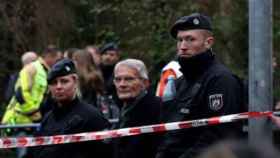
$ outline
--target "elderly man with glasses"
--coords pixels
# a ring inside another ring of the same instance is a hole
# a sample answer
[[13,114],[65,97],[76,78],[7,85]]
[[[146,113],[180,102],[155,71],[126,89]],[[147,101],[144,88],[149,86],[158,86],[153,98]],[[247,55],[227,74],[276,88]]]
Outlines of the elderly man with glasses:
[[[116,87],[117,94],[122,103],[121,107],[121,111],[120,120],[116,128],[124,128],[131,127],[154,124],[159,123],[160,111],[160,101],[158,97],[147,91],[149,84],[149,80],[147,71],[146,67],[142,61],[134,59],[127,59],[117,63],[114,70],[114,83]],[[145,134],[147,135],[134,136],[121,138],[116,140],[115,155],[118,158],[153,158],[155,155],[158,140],[158,136],[153,134]]]

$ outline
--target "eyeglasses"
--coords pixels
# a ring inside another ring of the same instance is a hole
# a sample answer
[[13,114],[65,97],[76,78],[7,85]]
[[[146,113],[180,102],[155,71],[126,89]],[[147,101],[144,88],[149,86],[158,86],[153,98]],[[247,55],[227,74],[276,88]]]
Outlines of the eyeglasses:
[[120,83],[122,80],[127,83],[131,83],[137,79],[142,79],[138,77],[115,77],[114,80],[115,83]]

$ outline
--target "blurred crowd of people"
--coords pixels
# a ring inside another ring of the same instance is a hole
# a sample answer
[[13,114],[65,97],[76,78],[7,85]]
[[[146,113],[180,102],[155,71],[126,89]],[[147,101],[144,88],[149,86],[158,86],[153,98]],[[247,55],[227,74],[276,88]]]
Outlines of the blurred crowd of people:
[[[41,123],[39,130],[33,130],[29,128],[12,131],[6,131],[8,135],[17,135],[22,132],[26,135],[41,136],[47,136],[107,130],[179,121],[192,120],[242,112],[246,111],[243,98],[243,88],[236,76],[218,60],[212,49],[214,38],[210,18],[197,12],[190,15],[179,18],[171,28],[171,35],[177,42],[177,50],[176,57],[163,68],[156,93],[153,91],[150,84],[151,80],[144,62],[138,59],[121,59],[121,50],[115,42],[107,43],[99,47],[92,45],[82,48],[70,48],[63,51],[53,46],[49,46],[41,52],[27,52],[22,55],[22,69],[17,73],[11,75],[5,95],[7,104],[6,110],[2,118],[2,124],[10,124],[15,125],[20,124]],[[242,131],[242,121],[214,126],[208,126],[172,131],[164,133],[154,133],[100,141],[96,141],[57,145],[40,146],[19,150],[18,157],[39,158],[87,158],[92,157],[115,158],[193,158],[198,156],[202,158],[242,158],[256,151],[256,158],[265,158],[258,154],[259,149],[248,147],[240,148],[237,142],[224,142],[212,148],[208,147],[224,139],[246,139]],[[280,126],[280,118],[273,116],[272,120]]]

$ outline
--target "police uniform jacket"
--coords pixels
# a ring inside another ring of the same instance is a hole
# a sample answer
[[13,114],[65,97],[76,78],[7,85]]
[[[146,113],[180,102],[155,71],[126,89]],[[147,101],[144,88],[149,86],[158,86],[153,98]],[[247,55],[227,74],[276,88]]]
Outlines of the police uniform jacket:
[[[51,111],[46,114],[41,125],[41,128],[36,135],[39,136],[49,136],[66,134],[70,134],[103,130],[109,127],[109,123],[108,122],[96,108],[83,102],[77,98],[67,105],[63,105],[63,107],[58,107],[56,104]],[[90,142],[73,143],[56,145],[42,146],[31,149],[28,153],[32,153],[33,157],[40,158],[87,158],[99,156],[105,158],[110,151],[107,151],[107,146],[101,141],[88,141]]]
[[[149,92],[145,91],[138,96],[131,104],[122,107],[121,112],[120,120],[117,128],[137,127],[145,125],[158,124],[160,120],[160,99]],[[115,146],[115,158],[154,158],[155,156],[158,145],[159,138],[157,134],[145,134],[141,135],[119,138],[121,139],[116,139]]]
[[[176,81],[176,96],[174,100],[164,103],[164,121],[167,122],[191,120],[206,118],[223,115],[236,113],[240,112],[242,100],[241,91],[241,87],[237,79],[225,66],[218,62],[212,52],[209,50],[198,55],[188,59],[179,59],[183,76]],[[235,136],[240,134],[240,124],[225,124],[227,125],[207,126],[192,128],[169,132],[166,135],[158,150],[157,158],[190,158],[195,156],[203,149],[216,141],[228,136]],[[198,126],[201,122],[197,122]]]

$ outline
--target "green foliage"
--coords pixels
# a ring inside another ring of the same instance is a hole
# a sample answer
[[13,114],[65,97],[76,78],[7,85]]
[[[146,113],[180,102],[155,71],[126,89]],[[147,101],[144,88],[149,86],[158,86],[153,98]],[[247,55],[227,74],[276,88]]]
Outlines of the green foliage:
[[[3,62],[0,77],[6,76],[6,74],[19,68],[19,57],[24,51],[31,50],[40,50],[50,43],[55,44],[60,48],[79,47],[83,47],[89,44],[101,45],[110,41],[114,41],[120,44],[123,58],[129,57],[138,58],[144,60],[148,67],[151,77],[155,83],[159,76],[160,70],[170,59],[174,57],[176,50],[176,44],[169,34],[169,29],[177,18],[194,12],[200,12],[211,16],[213,23],[216,42],[214,49],[218,57],[236,73],[241,76],[247,76],[248,58],[248,1],[240,0],[176,0],[78,0],[13,0],[3,0],[0,5],[0,17],[4,19],[0,21],[0,37],[1,53],[0,58]],[[275,0],[273,13],[274,23],[274,41],[279,41],[280,35],[279,22],[279,2]],[[276,44],[273,48],[278,52],[280,46]],[[5,69],[7,65],[14,65],[9,70]]]

